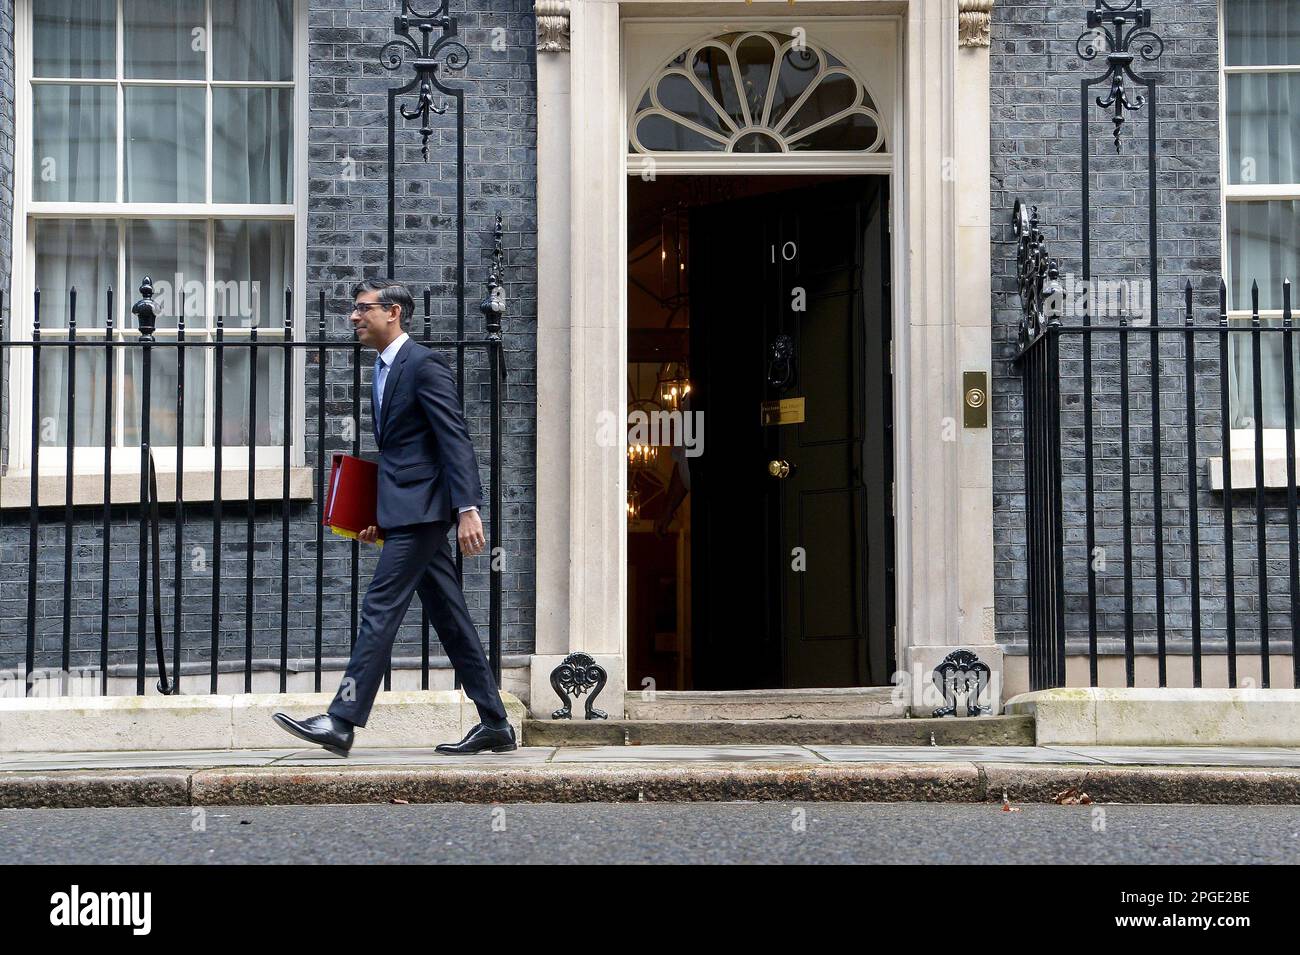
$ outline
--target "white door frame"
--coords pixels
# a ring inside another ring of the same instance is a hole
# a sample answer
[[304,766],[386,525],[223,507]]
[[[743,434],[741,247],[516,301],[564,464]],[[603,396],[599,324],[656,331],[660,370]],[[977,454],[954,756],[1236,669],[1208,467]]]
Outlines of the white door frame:
[[[543,717],[560,704],[548,684],[552,668],[570,652],[587,652],[608,670],[609,682],[597,705],[618,718],[626,689],[643,689],[636,674],[626,674],[625,428],[609,425],[626,421],[626,108],[622,64],[623,21],[671,14],[732,22],[739,28],[790,19],[786,4],[631,0],[538,0],[538,133],[537,634],[530,678],[531,712]],[[958,2],[966,18],[973,0],[823,0],[807,4],[809,16],[903,13],[898,117],[892,132],[892,159],[896,482],[897,658],[918,694],[930,670],[955,646],[973,647],[1000,675],[1001,655],[993,643],[991,430],[961,428],[961,372],[991,370],[988,47],[968,44],[967,19],[958,50]]]

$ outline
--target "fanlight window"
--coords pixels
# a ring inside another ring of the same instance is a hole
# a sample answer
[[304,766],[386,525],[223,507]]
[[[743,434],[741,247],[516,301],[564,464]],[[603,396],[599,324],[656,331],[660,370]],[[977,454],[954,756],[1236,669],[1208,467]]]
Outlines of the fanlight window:
[[885,129],[874,102],[860,80],[836,57],[810,43],[780,32],[727,33],[698,43],[671,60],[644,88],[629,123],[630,150],[635,153],[677,152],[778,153],[797,151],[880,151],[885,145]]

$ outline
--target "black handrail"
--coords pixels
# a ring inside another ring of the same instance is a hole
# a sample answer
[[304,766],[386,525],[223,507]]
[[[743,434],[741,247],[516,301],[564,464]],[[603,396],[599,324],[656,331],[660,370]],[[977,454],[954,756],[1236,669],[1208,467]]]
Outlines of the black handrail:
[[[156,467],[152,451],[147,444],[142,444],[142,456],[147,464],[148,496],[147,503],[142,502],[142,510],[148,525],[151,539],[152,607],[154,638],[159,678],[157,689],[162,695],[179,694],[179,680],[168,682],[163,635],[161,593],[160,522]],[[142,608],[145,598],[142,592],[141,603]]]

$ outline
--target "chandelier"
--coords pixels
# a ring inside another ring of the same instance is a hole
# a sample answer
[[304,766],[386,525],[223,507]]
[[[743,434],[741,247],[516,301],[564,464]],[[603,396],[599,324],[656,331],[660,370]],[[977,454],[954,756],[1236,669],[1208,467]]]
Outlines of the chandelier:
[[660,298],[665,309],[676,309],[689,300],[689,290],[687,264],[689,257],[689,236],[688,213],[681,204],[664,211],[661,217],[661,275]]
[[642,469],[654,463],[657,459],[659,450],[657,446],[645,443],[628,441],[628,462],[630,467],[634,469]]
[[657,392],[659,401],[668,409],[679,409],[682,401],[690,391],[689,368],[685,362],[670,361],[664,363],[659,370],[657,377]]

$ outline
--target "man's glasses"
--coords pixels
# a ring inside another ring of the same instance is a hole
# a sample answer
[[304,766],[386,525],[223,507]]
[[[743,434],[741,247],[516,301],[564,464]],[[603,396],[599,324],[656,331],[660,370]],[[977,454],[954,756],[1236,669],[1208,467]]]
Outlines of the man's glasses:
[[389,303],[359,303],[354,305],[352,312],[355,313],[364,314],[373,308],[390,308],[395,307]]

